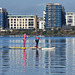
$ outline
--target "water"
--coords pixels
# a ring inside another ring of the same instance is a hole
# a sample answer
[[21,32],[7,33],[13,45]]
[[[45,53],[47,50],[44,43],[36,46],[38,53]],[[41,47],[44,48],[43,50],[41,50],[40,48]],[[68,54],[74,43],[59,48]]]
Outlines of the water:
[[[43,50],[37,50],[39,51],[28,49],[24,50],[16,49],[10,49],[10,47],[22,47],[23,45],[22,36],[7,36],[3,37],[5,36],[0,36],[0,75],[75,75],[75,37],[41,37],[41,40],[39,42],[39,46],[46,47],[56,47],[56,49],[52,51],[47,50],[41,51]],[[34,37],[29,37],[31,38],[27,38],[26,45],[26,47],[30,47],[31,45],[31,47],[35,46],[35,42]]]

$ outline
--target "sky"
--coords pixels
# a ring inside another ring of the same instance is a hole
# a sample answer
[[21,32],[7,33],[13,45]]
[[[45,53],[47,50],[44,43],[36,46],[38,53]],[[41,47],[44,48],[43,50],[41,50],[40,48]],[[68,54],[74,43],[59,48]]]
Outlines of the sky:
[[34,15],[43,16],[43,11],[45,7],[46,4],[49,3],[58,3],[62,5],[63,6],[64,6],[66,12],[75,12],[75,0],[0,0],[0,7],[3,8],[7,9],[8,14],[17,15]]

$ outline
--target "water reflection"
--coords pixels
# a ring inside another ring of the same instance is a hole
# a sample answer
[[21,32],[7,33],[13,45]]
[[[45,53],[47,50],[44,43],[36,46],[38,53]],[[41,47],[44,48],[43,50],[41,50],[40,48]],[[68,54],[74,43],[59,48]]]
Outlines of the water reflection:
[[59,39],[54,41],[56,41],[56,52],[55,61],[55,65],[53,66],[55,69],[55,71],[54,72],[58,74],[61,73],[64,75],[66,75],[66,40],[64,39],[59,40],[61,39]]
[[66,38],[66,45],[67,43],[66,48],[66,74],[69,75],[75,75],[75,38],[70,39]]
[[[36,50],[35,48],[35,50],[29,49],[24,50],[16,49],[8,49],[5,47],[12,47],[14,46],[19,47],[23,46],[23,44],[22,37],[17,37],[11,38],[13,37],[8,37],[6,40],[5,38],[4,36],[4,39],[3,38],[0,39],[0,47],[2,47],[0,51],[0,75],[2,74],[3,75],[30,75],[32,72],[32,75],[74,75],[75,73],[75,45],[74,47],[75,43],[75,38],[54,38],[56,37],[52,38],[46,37],[45,39],[45,37],[40,40],[39,42],[39,46],[46,47],[51,47],[55,46],[56,48],[56,49],[52,51],[53,50],[49,51],[51,50],[43,50],[43,52],[40,48],[40,50]],[[34,47],[35,45],[34,39],[35,39],[34,37],[32,38],[27,39],[26,43],[26,47],[31,47],[29,46]],[[5,42],[4,44],[4,40],[5,39],[6,41]]]
[[23,61],[23,65],[25,68],[26,64],[26,52],[24,48],[24,50]]
[[[2,73],[0,74],[5,75],[9,71],[10,65],[9,65],[9,50],[2,50],[2,62],[1,62],[1,67],[0,68],[2,67],[2,71],[1,71]],[[1,70],[1,69],[0,69]]]
[[38,67],[39,67],[39,53],[37,49],[35,52],[35,66]]

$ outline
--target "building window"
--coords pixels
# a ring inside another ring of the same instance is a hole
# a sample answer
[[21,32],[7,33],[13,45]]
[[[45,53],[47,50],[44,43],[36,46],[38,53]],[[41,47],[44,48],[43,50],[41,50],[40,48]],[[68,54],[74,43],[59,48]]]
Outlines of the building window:
[[13,29],[13,27],[10,28]]
[[13,21],[13,19],[10,20]]
[[18,18],[21,18],[21,16],[18,16]]
[[27,23],[26,21],[25,23]]
[[27,21],[27,19],[24,20]]
[[16,26],[16,24],[13,25]]
[[13,28],[16,29],[16,27]]
[[23,20],[24,22],[24,19]]
[[13,20],[16,21],[16,19]]
[[33,26],[33,22],[29,22],[29,26]]
[[24,25],[27,26],[27,24]]
[[35,27],[29,27],[29,29],[33,29]]
[[72,16],[68,16],[68,18],[72,18]]
[[20,20],[21,22],[21,19]]
[[13,24],[10,25],[13,26]]
[[33,21],[33,19],[29,19],[29,21]]
[[68,23],[72,23],[72,19],[70,19],[69,18]]
[[14,23],[16,23],[15,21]]

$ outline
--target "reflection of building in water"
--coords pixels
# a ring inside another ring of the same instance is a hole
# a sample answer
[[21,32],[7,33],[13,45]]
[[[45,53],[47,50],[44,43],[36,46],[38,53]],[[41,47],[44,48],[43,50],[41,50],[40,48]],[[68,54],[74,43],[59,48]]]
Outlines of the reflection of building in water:
[[[43,68],[41,69],[46,69],[48,70],[44,71],[45,75],[47,73],[54,73],[58,74],[61,73],[65,75],[66,71],[66,65],[65,67],[66,63],[66,49],[65,51],[66,44],[66,40],[64,39],[53,39],[49,40],[43,40],[45,41],[41,43],[47,44],[51,43],[52,46],[54,42],[56,46],[56,50],[54,51],[41,51],[39,50],[38,52],[34,51],[32,51],[28,53],[27,54],[27,61],[31,61],[33,62],[28,62],[27,64],[28,66],[31,65],[35,66],[35,70],[36,68],[40,69]],[[31,60],[28,59],[32,58],[31,59]],[[40,72],[39,69],[38,72]]]
[[51,40],[50,39],[46,39],[45,42],[45,47],[51,47]]
[[[59,74],[60,73],[62,73],[64,75],[65,75],[66,71],[66,65],[65,67],[66,63],[66,49],[65,51],[66,47],[65,49],[66,45],[66,40],[64,39],[59,39],[61,38],[57,39],[55,39],[51,41],[55,42],[56,47],[55,54],[55,61],[53,61],[55,62],[51,61],[52,65],[51,64],[52,69],[51,68],[52,71],[51,72]],[[55,70],[52,70],[53,68]],[[62,74],[60,74],[60,75],[61,75]]]
[[11,75],[12,72],[13,74],[14,75],[21,75],[21,73],[25,71],[25,61],[24,63],[25,59],[25,55],[23,54],[25,54],[24,50],[15,49],[15,50],[10,49],[10,53],[9,51],[10,57],[10,68],[9,75]]
[[[49,74],[51,71],[51,61],[54,62],[56,60],[54,59],[53,58],[54,56],[55,58],[55,51],[43,51],[37,50],[39,51],[35,50],[34,51],[30,50],[32,51],[27,51],[28,53],[27,52],[27,57],[26,62],[27,60],[26,66],[32,66],[32,68],[36,70],[36,68],[39,74],[40,72],[42,71],[38,69],[41,69],[46,70],[43,72],[43,75],[45,74],[46,75],[48,71]],[[49,69],[47,70],[44,69]],[[52,57],[52,58],[51,58],[51,57]]]
[[9,50],[0,50],[0,74],[2,75],[6,74],[9,70]]
[[1,61],[2,55],[2,50],[0,50],[0,74],[2,74],[2,59]]
[[10,41],[9,39],[10,47],[19,47],[23,46],[23,40],[19,39],[11,39]]
[[74,70],[75,66],[75,38],[67,38],[66,41],[66,75],[70,75],[75,74],[75,68]]

